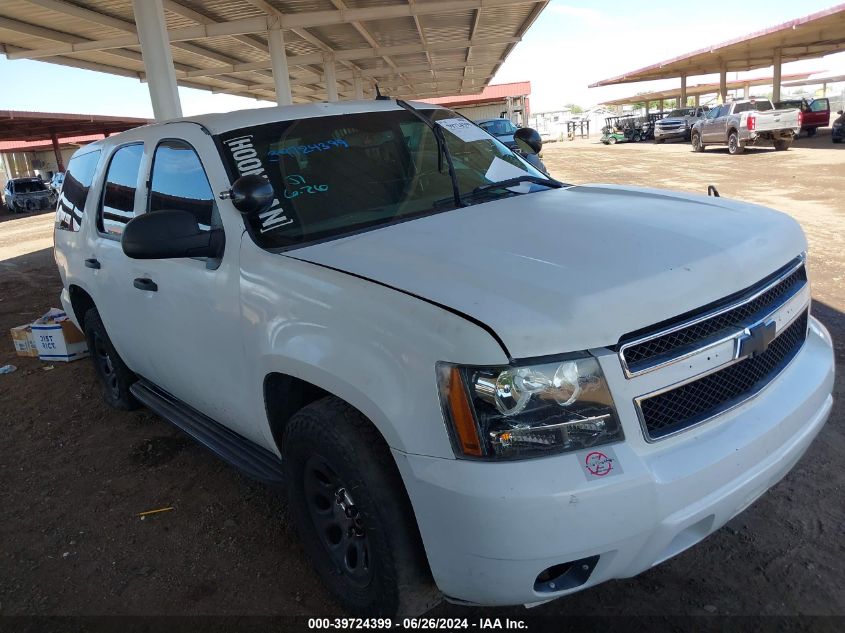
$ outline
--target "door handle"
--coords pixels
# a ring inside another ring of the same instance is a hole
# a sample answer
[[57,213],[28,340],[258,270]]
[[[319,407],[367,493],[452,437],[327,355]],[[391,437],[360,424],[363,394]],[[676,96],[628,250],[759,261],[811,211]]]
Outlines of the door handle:
[[99,261],[95,258],[90,258],[85,260],[85,267],[93,269],[100,269],[101,265]]
[[149,278],[135,278],[133,283],[134,287],[140,290],[146,291],[150,291],[154,292],[158,290],[157,284]]

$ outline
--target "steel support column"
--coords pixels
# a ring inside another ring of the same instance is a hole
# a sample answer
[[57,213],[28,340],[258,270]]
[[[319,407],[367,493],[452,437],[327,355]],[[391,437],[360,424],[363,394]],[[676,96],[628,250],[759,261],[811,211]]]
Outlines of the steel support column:
[[681,75],[681,79],[680,102],[679,107],[686,107],[687,103],[687,77],[685,73]]
[[55,131],[51,130],[51,138],[52,148],[55,156],[57,167],[58,172],[64,172],[65,168],[57,136]]
[[781,97],[782,57],[782,52],[780,48],[776,48],[774,52],[773,67],[773,87],[772,100],[775,102],[780,101]]
[[339,101],[336,74],[336,63],[333,59],[325,61],[324,66],[324,77],[327,95],[327,100],[330,102],[335,102]]
[[292,105],[293,101],[292,98],[290,77],[285,47],[284,35],[280,28],[272,29],[267,32],[268,42],[275,88],[277,104],[281,106]]
[[722,64],[720,72],[719,102],[723,104],[727,99],[727,70],[725,64]]
[[152,105],[155,119],[162,120],[182,117],[182,113],[166,24],[162,0],[133,0],[134,13]]
[[694,104],[696,108],[700,106],[700,95],[696,94],[694,97]]

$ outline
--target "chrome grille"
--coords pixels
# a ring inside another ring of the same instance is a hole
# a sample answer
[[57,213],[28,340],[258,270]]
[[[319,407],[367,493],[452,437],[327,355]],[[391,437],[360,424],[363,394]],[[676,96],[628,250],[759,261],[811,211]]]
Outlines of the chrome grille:
[[700,346],[706,341],[732,329],[745,327],[776,308],[782,301],[796,293],[808,279],[802,258],[798,258],[790,264],[741,294],[677,318],[672,322],[653,329],[651,333],[625,335],[620,342],[620,354],[626,373],[630,376],[650,369]]
[[806,339],[809,310],[805,311],[778,336],[762,354],[747,358],[693,381],[655,395],[638,399],[637,403],[647,439],[657,440],[700,423],[722,413],[759,392],[795,357]]

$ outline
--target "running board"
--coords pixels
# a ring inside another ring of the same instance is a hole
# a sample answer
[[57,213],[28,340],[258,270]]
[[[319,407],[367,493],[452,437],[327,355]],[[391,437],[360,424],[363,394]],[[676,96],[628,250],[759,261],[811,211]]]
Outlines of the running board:
[[221,458],[237,468],[249,477],[271,485],[279,485],[283,478],[283,470],[281,460],[271,452],[227,428],[164,392],[148,381],[142,379],[130,386],[130,391],[134,397],[149,409],[175,426]]

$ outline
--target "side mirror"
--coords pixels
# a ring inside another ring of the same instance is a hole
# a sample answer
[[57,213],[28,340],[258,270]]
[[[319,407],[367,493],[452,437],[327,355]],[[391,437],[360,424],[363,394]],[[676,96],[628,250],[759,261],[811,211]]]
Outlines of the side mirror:
[[514,140],[521,152],[528,154],[539,154],[542,148],[542,140],[540,135],[535,129],[525,127],[517,130],[514,134]]
[[270,208],[275,197],[275,192],[271,183],[267,178],[257,175],[245,175],[236,180],[229,191],[229,195],[235,208],[244,215],[254,216]]
[[201,231],[194,215],[189,212],[181,210],[163,210],[146,213],[131,220],[125,227],[121,241],[123,252],[129,257],[135,259],[166,259],[195,257],[218,258],[222,255],[225,240],[223,229],[213,229],[209,231]]

